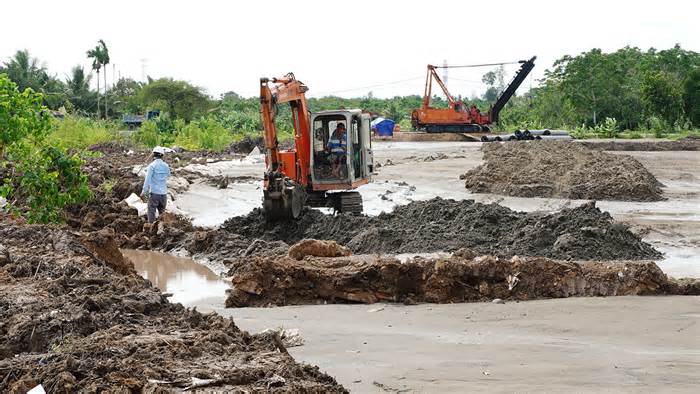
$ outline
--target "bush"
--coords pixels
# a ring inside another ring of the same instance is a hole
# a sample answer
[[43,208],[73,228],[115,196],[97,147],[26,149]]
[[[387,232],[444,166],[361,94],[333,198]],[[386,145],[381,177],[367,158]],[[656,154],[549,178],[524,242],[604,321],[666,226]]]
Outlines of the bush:
[[133,142],[141,146],[149,147],[153,147],[158,145],[165,144],[164,140],[159,132],[157,124],[151,120],[146,121],[133,133],[132,138]]
[[4,74],[0,74],[0,174],[2,178],[0,185],[0,195],[9,201],[10,209],[24,216],[31,222],[60,222],[63,218],[63,210],[67,205],[87,201],[91,196],[86,175],[81,172],[82,160],[76,155],[67,155],[64,149],[47,145],[47,136],[52,128],[47,110],[42,104],[42,95],[35,93],[29,88],[20,93],[16,84],[8,79]]
[[649,116],[646,121],[646,130],[653,132],[655,138],[663,138],[668,128],[668,126],[665,121],[660,118],[656,116]]
[[633,131],[628,134],[628,138],[631,139],[639,139],[643,138],[642,134],[641,133],[637,131]]
[[88,176],[80,171],[84,162],[76,154],[68,156],[58,147],[44,147],[40,149],[17,152],[12,155],[16,164],[15,172],[21,176],[14,181],[14,185],[5,182],[5,198],[22,201],[26,209],[20,209],[21,214],[27,218],[30,223],[37,223],[62,222],[64,210],[69,205],[88,201],[92,196],[88,183]]
[[51,131],[46,142],[51,145],[65,149],[76,149],[81,150],[89,147],[95,144],[100,143],[117,140],[119,138],[117,125],[111,121],[98,120],[70,115],[66,115],[63,120],[55,119],[52,122]]
[[214,119],[210,117],[191,122],[176,132],[175,144],[190,150],[222,150],[228,147],[234,140],[234,136],[223,126]]
[[600,136],[606,138],[617,138],[619,131],[619,127],[616,119],[607,117],[604,122],[599,124],[594,127],[594,131]]
[[6,148],[25,139],[37,140],[43,140],[48,132],[50,119],[47,109],[42,105],[43,95],[34,92],[29,88],[20,93],[17,86],[6,74],[0,74],[0,164],[4,158],[3,155]]

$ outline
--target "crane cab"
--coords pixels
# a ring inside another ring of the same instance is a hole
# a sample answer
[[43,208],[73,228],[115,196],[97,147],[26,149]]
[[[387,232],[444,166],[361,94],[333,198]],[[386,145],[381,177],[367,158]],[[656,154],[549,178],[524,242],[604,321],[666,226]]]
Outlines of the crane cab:
[[[349,191],[369,182],[373,167],[370,130],[370,114],[363,114],[360,109],[354,110],[340,110],[324,111],[311,114],[310,119],[311,131],[310,135],[311,179],[309,190],[308,204],[312,206],[331,206],[341,211],[350,212],[358,208],[353,206],[359,204],[360,213],[362,209],[360,193]],[[339,191],[334,194],[330,191]],[[345,132],[340,131],[344,128]]]

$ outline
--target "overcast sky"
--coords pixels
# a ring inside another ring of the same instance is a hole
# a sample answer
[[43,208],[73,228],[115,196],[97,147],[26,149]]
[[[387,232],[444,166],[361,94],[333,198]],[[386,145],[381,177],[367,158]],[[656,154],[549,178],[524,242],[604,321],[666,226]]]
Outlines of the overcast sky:
[[[5,61],[19,49],[26,49],[42,60],[51,72],[63,78],[75,64],[91,67],[84,53],[101,38],[106,41],[118,74],[142,80],[142,63],[148,76],[183,79],[202,87],[213,96],[232,90],[245,96],[257,95],[260,76],[281,76],[290,70],[309,86],[311,96],[334,94],[346,97],[365,96],[370,90],[377,97],[422,93],[426,64],[468,64],[513,61],[538,55],[535,69],[524,87],[530,87],[556,59],[566,54],[573,55],[597,47],[609,52],[625,46],[668,48],[679,42],[684,49],[700,51],[700,2],[688,0],[644,1],[539,1],[535,0],[481,1],[276,1],[268,0],[246,1],[49,1],[11,0],[3,2],[0,29],[0,61]],[[490,69],[454,69],[449,71],[449,87],[454,95],[482,94],[481,75]],[[517,66],[506,66],[507,78],[511,77]],[[108,81],[112,80],[112,65],[108,69]]]

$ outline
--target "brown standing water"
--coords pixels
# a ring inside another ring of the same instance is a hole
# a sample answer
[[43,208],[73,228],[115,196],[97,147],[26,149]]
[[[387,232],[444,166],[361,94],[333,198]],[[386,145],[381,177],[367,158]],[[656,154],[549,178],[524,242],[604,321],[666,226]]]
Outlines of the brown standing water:
[[136,271],[143,277],[151,281],[153,285],[166,293],[172,293],[171,302],[180,303],[187,307],[196,306],[205,306],[209,308],[223,307],[226,291],[230,287],[229,283],[223,280],[215,273],[205,266],[189,258],[178,257],[165,253],[142,250],[123,249],[122,254],[133,262]]

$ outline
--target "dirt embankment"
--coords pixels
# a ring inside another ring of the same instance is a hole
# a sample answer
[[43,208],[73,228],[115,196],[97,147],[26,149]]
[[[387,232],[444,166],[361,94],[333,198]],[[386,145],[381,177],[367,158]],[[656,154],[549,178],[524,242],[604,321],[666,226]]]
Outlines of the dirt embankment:
[[700,138],[693,138],[687,137],[677,140],[613,140],[591,141],[582,140],[576,142],[591,149],[607,151],[700,151]]
[[658,201],[663,199],[662,195],[661,184],[642,164],[632,157],[624,155],[615,155],[589,149],[576,142],[562,141],[531,141],[499,144],[485,144],[482,148],[484,155],[484,163],[463,175],[466,188],[475,193],[490,193],[523,197],[554,197],[572,199],[614,200],[627,201]]
[[89,234],[74,234],[54,227],[4,224],[0,229],[0,370],[0,392],[24,392],[41,383],[47,392],[162,392],[200,385],[227,391],[258,392],[272,390],[291,392],[311,391],[322,392],[345,392],[334,379],[311,366],[296,363],[273,334],[252,335],[238,329],[232,320],[213,314],[204,314],[167,302],[167,297],[133,272],[133,265],[123,259],[110,230]]
[[[384,254],[447,251],[455,251],[461,248],[470,248],[478,253],[509,257],[516,255],[580,260],[651,259],[658,258],[662,255],[630,231],[625,225],[616,223],[607,212],[601,212],[593,202],[549,214],[517,212],[496,204],[483,204],[468,200],[459,201],[436,198],[397,207],[393,212],[372,216],[327,215],[315,210],[307,210],[300,220],[280,223],[267,223],[259,209],[245,216],[231,218],[214,234],[200,237],[212,240],[202,243],[207,251],[212,249],[207,246],[217,239],[232,246],[226,252],[233,252],[240,245],[239,251],[244,250],[245,240],[281,241],[291,244],[305,238],[332,240],[350,248],[354,253]],[[221,257],[238,256],[239,252]],[[195,243],[189,242],[189,247],[198,247]],[[190,251],[196,254],[200,249]]]
[[415,258],[404,263],[396,259],[365,256],[331,258],[307,257],[301,262],[290,256],[241,258],[233,261],[229,274],[234,286],[229,292],[226,307],[285,305],[332,302],[372,303],[381,301],[410,303],[421,302],[445,303],[487,301],[495,299],[524,300],[578,296],[654,295],[665,294],[700,294],[700,282],[681,283],[670,280],[653,262],[569,262],[544,258],[521,258],[516,256],[506,260],[491,256],[478,256],[468,250],[462,250],[447,258],[431,259]]
[[[66,217],[66,223],[71,229],[83,231],[94,231],[106,228],[111,228],[117,232],[119,245],[124,244],[127,239],[141,232],[145,219],[138,217],[136,210],[129,207],[123,200],[131,194],[140,194],[144,180],[133,172],[134,168],[145,167],[151,161],[150,152],[142,150],[135,151],[124,145],[116,143],[106,143],[93,146],[90,150],[99,153],[99,157],[89,157],[82,169],[88,174],[90,181],[90,187],[95,196],[90,202],[69,208]],[[200,175],[193,175],[181,169],[189,163],[210,160],[229,159],[236,156],[228,152],[174,152],[167,154],[166,160],[177,175],[186,177],[204,178]],[[240,143],[246,144],[245,140]]]

